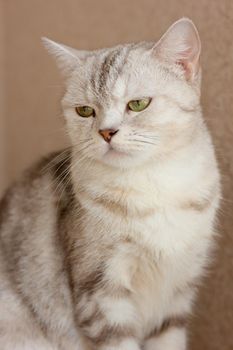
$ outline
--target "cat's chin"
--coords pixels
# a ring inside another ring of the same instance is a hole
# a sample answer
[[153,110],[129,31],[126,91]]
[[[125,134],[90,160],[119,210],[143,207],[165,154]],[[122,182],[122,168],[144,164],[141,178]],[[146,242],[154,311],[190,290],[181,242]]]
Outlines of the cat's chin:
[[111,147],[110,147],[105,154],[104,157],[109,157],[107,158],[111,157],[115,158],[124,157],[129,157],[129,153],[117,150]]
[[120,151],[113,148],[109,148],[102,157],[102,161],[106,164],[113,166],[124,166],[125,168],[125,163],[129,162],[130,154],[126,152]]
[[134,155],[136,154],[131,154],[130,152],[119,150],[111,147],[102,155],[101,159],[101,163],[102,162],[105,164],[113,167],[125,169],[129,168],[133,168],[134,166],[138,166],[141,161]]

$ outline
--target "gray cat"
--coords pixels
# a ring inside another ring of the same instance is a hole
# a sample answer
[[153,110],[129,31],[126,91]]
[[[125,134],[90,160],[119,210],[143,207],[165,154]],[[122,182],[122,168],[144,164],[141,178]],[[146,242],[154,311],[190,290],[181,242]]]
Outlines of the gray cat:
[[7,191],[0,208],[0,350],[84,350],[88,349],[109,350],[185,350],[187,346],[186,324],[191,312],[198,282],[208,262],[214,239],[215,218],[220,196],[219,173],[210,136],[203,120],[200,105],[200,71],[199,60],[201,47],[198,31],[189,19],[181,19],[172,25],[157,43],[130,44],[89,52],[81,51],[44,39],[45,45],[54,56],[65,77],[66,91],[62,104],[67,128],[71,141],[70,149],[50,156],[27,171],[21,179]]

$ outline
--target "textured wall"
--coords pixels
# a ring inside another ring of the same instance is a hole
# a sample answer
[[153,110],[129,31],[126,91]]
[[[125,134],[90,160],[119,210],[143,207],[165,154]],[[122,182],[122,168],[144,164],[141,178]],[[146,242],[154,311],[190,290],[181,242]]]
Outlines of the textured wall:
[[[0,157],[2,152],[7,156],[7,165],[6,174],[9,181],[16,177],[23,169],[40,156],[65,144],[61,113],[58,101],[62,93],[62,85],[54,63],[41,46],[40,37],[44,35],[78,48],[89,49],[112,45],[122,42],[157,39],[170,24],[181,16],[190,16],[198,26],[203,44],[202,62],[203,66],[203,106],[207,122],[212,130],[223,175],[224,193],[225,199],[220,217],[221,239],[216,261],[207,280],[204,284],[197,306],[192,328],[192,350],[233,350],[233,231],[233,112],[233,4],[232,0],[120,0],[48,0],[2,0],[5,6],[5,51],[7,55],[5,75],[5,105],[4,122],[6,126],[5,145],[1,144]],[[0,125],[2,131],[3,116],[0,118]],[[2,158],[0,158],[0,165],[2,170]]]
[[5,135],[6,137],[5,122],[4,114],[5,106],[5,81],[4,77],[5,71],[5,40],[4,42],[5,36],[4,9],[3,2],[0,2],[0,58],[0,196],[7,183],[6,158],[6,146],[7,148],[6,142]]

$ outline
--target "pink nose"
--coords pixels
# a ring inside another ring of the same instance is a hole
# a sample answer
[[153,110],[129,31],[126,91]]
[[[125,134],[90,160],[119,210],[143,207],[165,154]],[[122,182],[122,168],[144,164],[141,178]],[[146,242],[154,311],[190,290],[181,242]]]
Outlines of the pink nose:
[[113,136],[114,135],[119,131],[117,130],[109,129],[105,129],[103,130],[99,130],[99,133],[104,139],[107,143],[110,143],[111,139]]

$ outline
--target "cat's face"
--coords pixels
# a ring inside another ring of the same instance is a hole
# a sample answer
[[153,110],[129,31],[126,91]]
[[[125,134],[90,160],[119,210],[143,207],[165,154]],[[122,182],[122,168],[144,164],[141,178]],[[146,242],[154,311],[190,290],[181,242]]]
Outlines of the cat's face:
[[[117,167],[126,168],[140,165],[153,159],[158,160],[169,155],[190,142],[198,126],[199,94],[198,60],[200,52],[200,42],[195,28],[189,20],[181,20],[176,23],[165,35],[157,45],[147,43],[118,46],[114,48],[90,52],[78,52],[55,43],[47,42],[51,52],[51,45],[58,45],[52,51],[56,54],[58,61],[67,74],[67,90],[62,103],[69,133],[74,147],[74,155],[81,159],[101,162]],[[179,42],[181,37],[183,33],[182,46]]]

